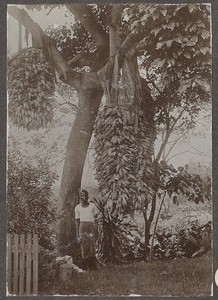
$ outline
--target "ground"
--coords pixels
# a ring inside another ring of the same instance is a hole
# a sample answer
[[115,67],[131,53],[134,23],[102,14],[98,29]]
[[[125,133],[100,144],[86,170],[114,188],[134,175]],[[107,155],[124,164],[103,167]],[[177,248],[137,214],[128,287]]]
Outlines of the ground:
[[67,284],[54,286],[50,294],[81,295],[118,296],[136,294],[146,296],[211,296],[212,270],[212,258],[210,253],[204,256],[188,259],[168,260],[145,262],[138,262],[122,265],[110,265],[94,272],[78,273],[73,274],[72,280]]

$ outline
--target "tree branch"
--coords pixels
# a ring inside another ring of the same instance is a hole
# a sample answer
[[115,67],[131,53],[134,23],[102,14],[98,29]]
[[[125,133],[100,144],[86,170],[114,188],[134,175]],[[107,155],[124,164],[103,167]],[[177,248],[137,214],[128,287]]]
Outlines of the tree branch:
[[67,105],[71,107],[74,112],[76,112],[78,107],[74,104],[69,101],[67,101],[67,99],[62,95],[61,97],[66,101],[62,103],[58,103],[57,101],[57,107],[59,107],[63,105]]
[[185,153],[189,153],[201,156],[208,157],[210,156],[204,154],[191,151],[185,151],[178,153],[170,157],[167,161],[168,164],[169,160],[170,160],[175,157],[181,155]]
[[35,41],[39,47],[43,48],[43,39],[44,33],[40,26],[31,19],[24,9],[20,9],[14,6],[8,6],[7,12],[19,22],[22,23],[23,26],[28,29],[29,33],[33,36]]
[[171,126],[172,127],[167,126],[166,134],[163,142],[161,146],[160,147],[159,151],[155,160],[157,162],[159,161],[164,150],[164,149],[166,146],[168,142],[170,135],[172,132],[176,124],[181,117],[184,111],[184,109],[183,109],[176,118]]
[[77,55],[72,59],[68,62],[70,66],[74,68],[77,67],[82,67],[87,66],[91,68],[93,67],[94,61],[93,61],[95,57],[96,53],[94,52],[90,53],[80,53]]
[[49,63],[56,69],[60,76],[60,79],[70,84],[76,89],[80,88],[79,87],[82,74],[80,74],[72,70],[65,60],[62,55],[57,49],[54,43],[50,42],[44,32],[38,24],[34,22],[28,14],[24,9],[20,9],[14,6],[8,6],[8,13],[24,26],[32,36],[38,47],[44,49],[46,55]]
[[106,64],[108,56],[108,52],[98,48],[95,52],[85,53],[80,53],[68,62],[71,67],[74,68],[78,67],[82,68],[82,67],[86,66],[90,67],[91,71],[97,71],[102,68]]
[[172,145],[169,149],[166,155],[165,154],[165,158],[167,158],[172,150],[179,141],[179,140],[185,136],[188,132],[188,130],[187,130],[182,134],[174,141]]
[[161,145],[158,153],[154,161],[157,163],[160,159],[165,147],[166,147],[170,134],[168,133],[170,132],[166,133],[166,135]]
[[204,155],[202,156],[211,157],[209,155],[203,154],[205,153],[201,151],[193,146],[189,143],[188,142],[184,142],[184,144],[186,144],[191,148],[196,151],[199,155]]
[[175,119],[173,124],[172,125],[170,129],[170,132],[169,133],[171,134],[176,124],[182,116],[184,111],[186,110],[184,108],[179,114],[176,119]]
[[65,5],[70,12],[74,15],[76,19],[78,19],[85,28],[92,36],[93,38],[96,42],[98,47],[107,47],[109,42],[108,37],[108,35],[104,30],[101,25],[97,22],[96,17],[93,13],[90,6],[86,5],[78,4],[65,4]]
[[[148,35],[152,29],[153,27],[158,25],[157,22],[159,20],[154,21],[152,17],[150,17],[145,24],[142,29],[138,28],[135,30],[129,33],[129,34],[123,42],[119,50],[119,53],[122,57],[122,53],[126,53],[128,51],[133,50],[137,45],[138,47],[138,43]],[[160,20],[159,22],[161,22]]]

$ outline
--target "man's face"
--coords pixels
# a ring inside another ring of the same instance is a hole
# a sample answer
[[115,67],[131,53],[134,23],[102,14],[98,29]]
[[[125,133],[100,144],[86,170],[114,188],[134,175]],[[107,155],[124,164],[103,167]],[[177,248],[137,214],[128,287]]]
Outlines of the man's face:
[[80,194],[80,199],[81,203],[87,203],[88,201],[88,199],[86,199],[86,193],[82,191]]

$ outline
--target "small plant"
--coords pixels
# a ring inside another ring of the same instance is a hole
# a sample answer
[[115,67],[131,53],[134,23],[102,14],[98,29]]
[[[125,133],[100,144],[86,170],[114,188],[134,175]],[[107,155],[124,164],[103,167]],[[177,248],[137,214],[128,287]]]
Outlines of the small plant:
[[[155,239],[153,247],[153,257],[156,259],[166,259],[185,258],[183,257],[189,258],[193,256],[199,255],[199,256],[209,251],[210,247],[211,237],[211,221],[203,225],[199,225],[198,221],[193,221],[188,223],[188,228],[180,230],[179,234],[173,234],[170,232],[163,231],[155,234]],[[203,251],[198,251],[200,249]]]
[[140,240],[141,236],[136,225],[126,217],[119,216],[118,214],[111,214],[105,209],[104,204],[99,201],[95,200],[95,203],[101,214],[98,223],[98,231],[97,248],[99,259],[100,259],[106,262],[113,262],[119,263],[134,260],[136,255],[136,246]]

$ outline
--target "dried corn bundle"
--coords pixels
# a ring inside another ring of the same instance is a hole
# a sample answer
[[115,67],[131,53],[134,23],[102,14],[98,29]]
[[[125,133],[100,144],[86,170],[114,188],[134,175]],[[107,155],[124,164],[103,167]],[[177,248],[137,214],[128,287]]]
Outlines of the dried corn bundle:
[[147,206],[149,200],[151,199],[153,190],[153,169],[152,165],[153,145],[155,133],[154,124],[149,121],[148,114],[144,111],[145,103],[147,100],[143,93],[143,89],[138,69],[136,58],[126,56],[122,61],[116,56],[110,58],[109,62],[99,73],[103,88],[105,92],[106,104],[100,112],[96,121],[95,132],[95,142],[96,158],[95,162],[96,168],[96,177],[99,183],[99,188],[102,198],[111,210],[124,214],[129,213],[135,209]]
[[55,87],[54,81],[55,77],[54,71],[47,61],[43,50],[36,48],[26,48],[8,61],[8,83],[9,105],[9,116],[12,121],[12,123],[21,128],[24,128],[28,130],[43,128],[53,119],[53,101],[52,97],[54,93]]

